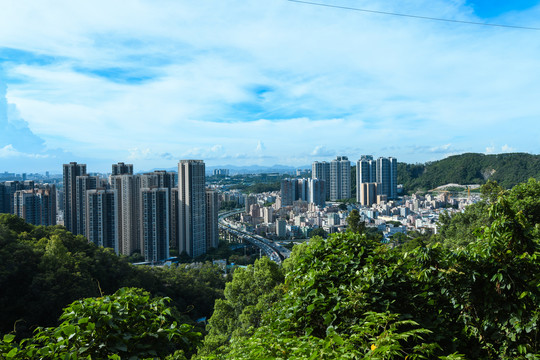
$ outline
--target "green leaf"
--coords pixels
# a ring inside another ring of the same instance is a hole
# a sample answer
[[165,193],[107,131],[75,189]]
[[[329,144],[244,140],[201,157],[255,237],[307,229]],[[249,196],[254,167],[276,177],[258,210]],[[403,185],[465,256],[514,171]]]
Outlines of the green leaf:
[[20,351],[16,348],[13,348],[12,350],[8,352],[5,356],[7,357],[5,358],[12,358],[17,355],[17,353]]
[[74,325],[66,325],[62,330],[64,334],[68,336],[76,333],[77,329],[78,328]]
[[5,336],[4,334],[3,341],[6,343],[10,343],[14,340],[16,336],[12,334],[6,334]]

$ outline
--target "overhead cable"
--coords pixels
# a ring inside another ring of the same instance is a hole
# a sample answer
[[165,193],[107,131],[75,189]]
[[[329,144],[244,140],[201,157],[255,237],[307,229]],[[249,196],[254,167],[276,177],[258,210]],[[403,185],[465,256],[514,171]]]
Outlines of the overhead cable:
[[520,26],[489,23],[476,22],[470,21],[449,19],[432,17],[408,14],[391,12],[373,10],[360,8],[350,7],[328,4],[307,1],[299,0],[286,0],[292,2],[305,4],[318,6],[348,10],[371,13],[379,14],[384,15],[396,16],[420,19],[438,21],[475,25],[496,27],[509,28],[529,30],[540,30],[540,28]]

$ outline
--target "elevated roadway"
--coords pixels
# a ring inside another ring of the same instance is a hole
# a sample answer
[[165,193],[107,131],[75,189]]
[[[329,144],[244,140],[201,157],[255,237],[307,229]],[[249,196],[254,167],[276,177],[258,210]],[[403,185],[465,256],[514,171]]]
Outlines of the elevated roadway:
[[289,257],[291,252],[286,248],[270,240],[256,234],[254,234],[243,229],[235,222],[227,219],[229,217],[243,212],[243,208],[225,212],[219,214],[219,228],[236,236],[244,241],[253,245],[260,249],[272,260],[279,264],[281,264],[283,260]]

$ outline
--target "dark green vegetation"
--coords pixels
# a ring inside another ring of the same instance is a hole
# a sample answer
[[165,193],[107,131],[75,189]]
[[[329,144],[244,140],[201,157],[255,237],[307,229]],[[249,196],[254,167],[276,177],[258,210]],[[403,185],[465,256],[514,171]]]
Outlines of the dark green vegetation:
[[[210,262],[214,260],[225,259],[227,260],[228,264],[244,265],[253,264],[259,256],[259,249],[254,246],[246,244],[242,245],[240,243],[238,248],[232,250],[230,244],[224,240],[220,240],[218,248],[212,248],[207,253],[195,258],[195,262]],[[185,258],[180,260],[185,260],[185,263],[190,263],[194,260],[186,254]]]
[[[540,357],[538,319],[540,315],[540,225],[540,183],[532,180],[507,192],[491,182],[484,190],[487,201],[473,206],[461,217],[446,219],[443,234],[435,237],[417,235],[402,247],[392,249],[357,233],[333,234],[326,240],[319,238],[295,247],[292,256],[281,268],[261,271],[259,262],[241,277],[234,288],[245,288],[247,293],[259,294],[249,287],[265,273],[269,281],[284,276],[285,281],[261,296],[229,296],[226,289],[227,311],[215,311],[209,322],[209,332],[197,357],[204,359],[294,359],[338,358],[343,359],[410,359],[429,358],[454,359],[535,359]],[[462,234],[472,234],[466,240],[456,241]],[[260,313],[253,309],[266,309]]]
[[[57,351],[64,358],[80,358],[91,353],[94,358],[115,358],[115,353],[127,358],[137,349],[146,348],[136,356],[182,359],[198,347],[196,359],[540,359],[540,335],[538,326],[540,311],[540,182],[531,180],[506,191],[491,181],[483,189],[485,201],[471,206],[461,215],[444,219],[440,234],[433,236],[417,234],[395,249],[381,244],[362,233],[363,228],[353,226],[346,234],[332,234],[326,239],[318,238],[294,247],[292,256],[280,267],[264,258],[244,269],[238,269],[224,289],[224,298],[217,301],[203,341],[189,326],[179,325],[181,320],[162,298],[146,301],[160,304],[148,310],[136,297],[149,295],[135,290],[123,290],[113,296],[75,302],[65,310],[58,327],[38,330],[33,337],[21,343],[8,333],[0,343],[4,358],[24,358],[28,351]],[[143,311],[150,324],[141,338],[137,316],[133,316],[127,308]],[[91,333],[99,327],[85,324],[111,324],[110,336]],[[162,332],[171,337],[173,344],[159,346]],[[93,350],[86,352],[96,341],[104,345]],[[2,270],[2,278],[11,272]]]
[[22,340],[18,345],[14,335],[5,335],[0,345],[1,357],[12,359],[75,359],[82,358],[105,359],[125,359],[154,358],[184,359],[192,355],[201,333],[194,332],[192,326],[185,324],[179,324],[180,317],[168,305],[170,298],[152,298],[148,292],[131,288],[122,288],[113,295],[76,301],[65,308],[60,318],[61,322],[59,326],[52,328],[38,328],[33,337]]
[[11,331],[15,327],[19,336],[29,336],[35,326],[50,326],[56,324],[63,307],[78,299],[113,293],[122,287],[135,287],[144,289],[155,295],[171,297],[171,304],[181,312],[185,322],[193,323],[198,318],[211,315],[215,299],[222,297],[225,281],[222,270],[209,264],[204,264],[199,267],[184,265],[168,268],[135,267],[128,263],[127,259],[119,257],[110,249],[99,248],[90,243],[82,236],[75,236],[60,226],[45,227],[29,225],[14,215],[1,214],[0,219],[0,318],[0,332],[5,333]]
[[540,155],[534,155],[522,153],[513,153],[489,155],[470,153],[453,156],[441,160],[424,164],[412,164],[398,163],[398,183],[403,184],[405,193],[413,193],[417,191],[427,191],[441,185],[452,183],[464,184],[484,184],[488,180],[497,181],[503,188],[508,189],[531,178],[540,179]]
[[239,207],[238,202],[236,201],[232,201],[232,200],[230,201],[221,201],[219,211],[230,211],[235,209]]

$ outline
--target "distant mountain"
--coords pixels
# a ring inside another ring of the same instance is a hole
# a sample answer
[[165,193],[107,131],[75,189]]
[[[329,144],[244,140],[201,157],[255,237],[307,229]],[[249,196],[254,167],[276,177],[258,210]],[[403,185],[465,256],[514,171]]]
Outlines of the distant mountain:
[[398,183],[403,184],[405,192],[409,193],[419,190],[429,190],[448,183],[469,184],[483,184],[488,180],[496,181],[505,188],[512,188],[516,183],[524,182],[531,178],[540,179],[540,155],[535,155],[524,153],[510,153],[489,155],[474,153],[467,153],[424,164],[412,164],[398,163]]
[[289,166],[285,165],[275,164],[276,165],[268,166],[253,165],[241,166],[228,165],[218,166],[207,166],[206,169],[207,173],[209,172],[213,172],[214,169],[229,169],[231,174],[245,174],[252,173],[250,174],[269,173],[295,173],[297,169],[309,169],[312,167],[309,165],[297,167]]
[[[229,169],[231,175],[236,174],[251,174],[270,173],[293,174],[298,169],[311,169],[311,165],[307,165],[298,167],[289,166],[285,165],[276,164],[271,166],[249,165],[242,166],[228,165],[206,166],[206,171],[207,175],[212,174],[215,169]],[[147,171],[142,171],[141,173],[151,172],[155,170],[164,170],[172,172],[177,172],[177,167],[172,167],[165,169],[154,169]]]

